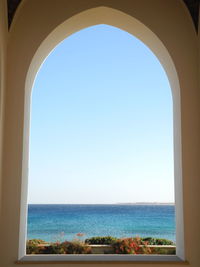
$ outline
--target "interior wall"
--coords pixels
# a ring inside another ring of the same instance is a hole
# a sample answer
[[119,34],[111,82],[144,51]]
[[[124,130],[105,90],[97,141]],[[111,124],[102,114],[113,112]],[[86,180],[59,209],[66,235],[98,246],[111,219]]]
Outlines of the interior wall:
[[199,91],[200,89],[200,4],[199,6],[199,17],[198,32],[198,48],[199,62],[198,61],[199,65],[198,63],[199,77]]
[[[5,114],[5,121],[3,131],[4,135],[3,164],[3,203],[2,207],[3,211],[1,218],[2,223],[1,230],[1,254],[0,262],[3,267],[9,267],[14,266],[18,256],[21,191],[22,173],[23,143],[25,82],[28,69],[32,59],[38,48],[48,35],[58,26],[72,16],[89,8],[100,6],[106,6],[117,9],[136,18],[143,23],[158,36],[169,52],[174,63],[178,74],[181,90],[182,158],[184,212],[185,234],[186,259],[191,267],[199,267],[200,262],[199,257],[200,246],[198,233],[200,223],[198,202],[200,202],[200,198],[199,189],[200,185],[199,146],[199,138],[200,134],[199,121],[200,107],[199,102],[198,73],[198,46],[196,33],[189,14],[182,2],[178,0],[161,1],[161,0],[148,1],[144,0],[72,0],[61,0],[57,1],[53,0],[24,0],[23,4],[19,7],[10,30],[8,42],[8,65],[6,77]],[[166,262],[164,266],[181,266],[181,263],[171,264]],[[39,264],[37,266],[41,267],[45,264]],[[3,49],[3,58],[6,52]],[[140,266],[146,266],[144,262]],[[162,263],[156,265],[162,267]],[[52,266],[49,263],[44,266]],[[54,266],[60,266],[60,264],[54,264]],[[148,264],[148,266],[155,266],[152,264]],[[22,265],[29,266],[27,263]],[[4,9],[4,17],[6,13]]]
[[6,47],[7,39],[7,5],[6,0],[2,0],[1,2],[0,0],[0,215],[1,213],[1,201],[2,193],[1,195],[2,185],[2,155],[3,137],[3,121],[4,99],[5,81],[6,55],[7,45]]

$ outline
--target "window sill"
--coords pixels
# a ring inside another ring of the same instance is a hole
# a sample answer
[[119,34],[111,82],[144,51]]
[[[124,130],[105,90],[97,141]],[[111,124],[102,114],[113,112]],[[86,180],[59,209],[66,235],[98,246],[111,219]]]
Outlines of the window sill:
[[85,264],[93,263],[98,264],[98,263],[103,264],[110,264],[114,263],[115,264],[119,263],[119,264],[123,263],[130,264],[172,264],[188,265],[190,264],[186,261],[181,260],[178,256],[174,255],[101,255],[96,254],[92,255],[27,255],[21,258],[20,260],[16,261],[16,264],[65,264],[69,263],[70,264],[74,263],[74,264],[78,263]]

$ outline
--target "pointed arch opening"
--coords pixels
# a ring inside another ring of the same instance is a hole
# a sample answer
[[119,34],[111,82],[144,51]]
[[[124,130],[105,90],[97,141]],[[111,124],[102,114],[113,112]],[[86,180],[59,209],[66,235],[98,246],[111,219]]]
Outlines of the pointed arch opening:
[[[56,28],[41,44],[34,56],[30,65],[26,79],[25,102],[24,138],[23,164],[22,189],[21,215],[20,232],[20,244],[19,257],[24,259],[26,232],[26,225],[27,211],[26,207],[27,201],[27,193],[28,183],[27,179],[28,175],[29,148],[30,116],[30,110],[31,92],[36,74],[43,61],[56,45],[72,34],[82,29],[96,25],[100,25],[104,24],[113,26],[123,30],[131,34],[139,39],[149,47],[157,57],[164,68],[168,77],[172,91],[173,103],[173,116],[174,126],[173,124],[174,158],[175,196],[176,222],[176,253],[178,258],[184,259],[183,234],[183,218],[182,195],[181,154],[181,142],[180,119],[180,91],[178,79],[174,65],[170,56],[165,47],[153,32],[152,32],[140,22],[132,17],[119,11],[105,7],[100,7],[91,9],[74,16]],[[134,257],[130,259],[130,257],[127,258],[123,257],[124,261],[136,260]],[[108,260],[115,260],[112,255]],[[94,260],[93,256],[88,260]],[[58,260],[63,260],[61,256]],[[171,260],[176,260],[173,256]],[[96,260],[100,260],[98,256]],[[162,260],[165,260],[164,255]]]

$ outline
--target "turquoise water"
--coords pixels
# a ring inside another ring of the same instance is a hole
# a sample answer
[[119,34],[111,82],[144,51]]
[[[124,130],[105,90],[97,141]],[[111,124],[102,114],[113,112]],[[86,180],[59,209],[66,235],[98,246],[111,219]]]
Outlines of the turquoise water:
[[76,238],[83,239],[94,236],[104,236],[127,237],[138,236],[145,237],[149,236],[153,237],[166,238],[175,241],[175,209],[173,205],[84,205],[37,205],[33,204],[28,206],[28,227],[27,238],[30,239],[36,238],[54,242],[57,241],[72,240]]

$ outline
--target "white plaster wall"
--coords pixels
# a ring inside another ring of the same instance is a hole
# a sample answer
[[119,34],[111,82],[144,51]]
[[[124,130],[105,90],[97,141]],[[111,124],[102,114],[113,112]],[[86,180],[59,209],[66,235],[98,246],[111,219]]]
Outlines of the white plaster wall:
[[[200,110],[199,103],[198,72],[198,43],[196,34],[190,17],[186,8],[180,0],[170,0],[166,1],[160,0],[83,0],[56,0],[24,0],[15,17],[9,34],[8,47],[8,65],[6,79],[7,82],[5,102],[4,146],[3,153],[3,213],[1,217],[2,224],[1,231],[1,244],[3,244],[0,251],[1,255],[0,262],[2,267],[8,267],[13,266],[18,257],[19,231],[22,173],[22,161],[23,149],[25,84],[27,72],[32,59],[38,48],[41,44],[54,29],[69,18],[76,14],[89,8],[101,6],[105,6],[117,9],[132,16],[140,21],[156,34],[167,49],[175,65],[179,79],[181,90],[181,122],[182,144],[182,160],[184,211],[185,235],[186,258],[189,262],[189,266],[196,267],[200,267],[199,252],[200,248],[199,243],[199,227],[200,223],[198,202],[200,202],[199,185],[200,187],[199,140],[200,133],[199,122],[199,114]],[[181,263],[171,264],[165,264],[165,266],[174,265],[181,265]],[[36,266],[44,266],[44,264],[39,264]],[[146,266],[143,262],[140,266]],[[54,266],[60,266],[60,264],[54,264]],[[148,264],[148,266],[155,266],[152,264]],[[173,69],[171,75],[173,78]],[[116,265],[111,263],[109,265]]]

